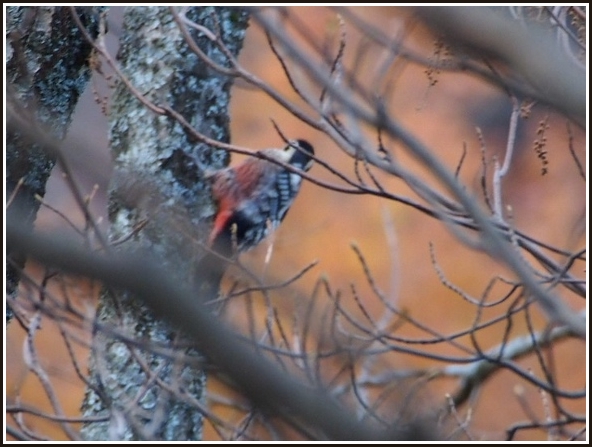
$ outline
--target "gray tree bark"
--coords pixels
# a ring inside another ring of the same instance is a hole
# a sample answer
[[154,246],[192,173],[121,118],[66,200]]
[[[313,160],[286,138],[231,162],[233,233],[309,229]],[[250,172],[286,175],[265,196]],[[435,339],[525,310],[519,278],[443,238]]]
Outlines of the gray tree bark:
[[[112,98],[110,138],[115,170],[110,191],[109,215],[111,224],[110,239],[124,241],[116,248],[131,251],[147,249],[161,258],[164,271],[175,272],[175,280],[191,284],[195,279],[194,264],[200,252],[195,241],[203,239],[203,231],[198,231],[214,211],[202,168],[218,169],[227,164],[228,154],[191,139],[182,126],[165,116],[156,114],[143,105],[124,83],[119,82]],[[203,417],[198,408],[204,398],[206,378],[204,371],[186,365],[200,363],[200,355],[194,350],[182,346],[184,339],[174,328],[155,317],[145,305],[126,292],[105,289],[99,307],[91,357],[90,382],[83,405],[83,414],[88,417],[106,416],[107,421],[84,424],[82,436],[89,440],[121,439],[199,440],[202,436]],[[214,72],[188,48],[169,9],[158,7],[134,7],[126,9],[119,58],[120,67],[135,89],[155,104],[168,105],[181,114],[199,131],[211,138],[225,142],[229,142],[228,111],[232,79]],[[240,51],[247,23],[247,13],[229,8],[198,7],[188,10],[187,18],[212,30],[219,30],[222,39],[235,55]],[[194,34],[197,43],[208,56],[223,65],[227,65],[215,43],[204,37]],[[125,334],[124,338],[118,337],[106,327]],[[157,353],[164,350],[178,359]]]
[[[75,106],[90,77],[88,62],[91,45],[84,40],[68,9],[64,7],[25,7],[11,6],[6,9],[6,66],[7,82],[6,197],[12,200],[6,212],[10,214],[18,213],[18,218],[23,227],[31,232],[40,203],[35,199],[36,195],[44,197],[47,182],[57,158],[43,149],[43,142],[36,140],[29,126],[35,123],[40,124],[58,140],[62,140],[70,123]],[[10,299],[15,297],[25,258],[12,256],[7,265],[7,321],[10,315]],[[97,33],[100,8],[76,8],[83,23],[94,38]]]

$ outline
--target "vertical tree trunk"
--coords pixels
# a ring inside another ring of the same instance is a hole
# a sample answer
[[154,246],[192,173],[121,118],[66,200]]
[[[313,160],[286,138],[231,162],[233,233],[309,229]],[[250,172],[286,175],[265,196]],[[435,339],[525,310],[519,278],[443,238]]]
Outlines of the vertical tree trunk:
[[[116,249],[148,249],[160,256],[165,270],[176,274],[176,280],[192,283],[193,263],[198,252],[191,242],[201,237],[198,228],[214,211],[201,168],[220,168],[227,164],[228,154],[191,140],[181,126],[169,118],[152,112],[135,97],[123,83],[119,82],[113,95],[111,113],[111,142],[115,171],[110,193],[109,215],[111,223],[110,240],[124,240]],[[186,364],[192,359],[199,363],[199,355],[192,349],[175,347],[184,340],[172,327],[154,317],[144,305],[125,292],[105,290],[101,299],[91,358],[91,386],[87,391],[83,407],[85,417],[108,416],[106,422],[84,424],[82,435],[88,440],[124,439],[199,440],[202,435],[202,415],[196,406],[204,398],[205,372]],[[229,141],[228,117],[229,93],[232,79],[214,72],[188,48],[169,9],[158,7],[135,7],[126,9],[119,56],[120,66],[134,88],[156,104],[169,105],[184,116],[199,131],[220,141]],[[188,10],[187,18],[210,29],[219,31],[223,40],[236,55],[240,49],[247,23],[246,13],[228,8],[198,7]],[[204,52],[219,63],[224,64],[224,57],[213,42],[202,36],[194,36]],[[110,332],[107,327],[122,332],[136,343],[127,343]],[[183,358],[176,362],[155,352],[159,349]]]
[[[18,213],[19,224],[31,231],[40,205],[35,196],[44,197],[46,184],[55,163],[55,157],[42,149],[42,142],[36,141],[26,126],[35,123],[41,124],[57,139],[63,138],[70,123],[75,106],[90,77],[88,62],[91,46],[82,36],[67,7],[25,7],[11,6],[6,9],[6,59],[7,91],[6,188],[7,198],[12,199],[6,213]],[[14,298],[25,259],[11,257],[12,262],[7,263],[7,297]],[[98,29],[98,19],[101,8],[76,8],[82,21],[92,36],[96,36]],[[7,299],[7,320],[10,314],[10,299]]]

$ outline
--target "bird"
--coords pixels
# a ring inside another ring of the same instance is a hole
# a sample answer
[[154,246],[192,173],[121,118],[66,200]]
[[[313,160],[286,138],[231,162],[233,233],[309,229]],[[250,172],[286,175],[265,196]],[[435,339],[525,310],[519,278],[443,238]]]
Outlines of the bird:
[[229,257],[238,252],[246,251],[254,247],[279,226],[286,215],[298,193],[302,182],[302,177],[298,172],[294,172],[270,160],[282,162],[304,172],[308,171],[313,164],[314,148],[306,139],[290,140],[284,148],[264,149],[258,152],[259,156],[250,157],[237,166],[224,168],[209,175],[208,179],[211,183],[212,196],[217,206],[212,229],[207,244],[211,250],[225,257]]

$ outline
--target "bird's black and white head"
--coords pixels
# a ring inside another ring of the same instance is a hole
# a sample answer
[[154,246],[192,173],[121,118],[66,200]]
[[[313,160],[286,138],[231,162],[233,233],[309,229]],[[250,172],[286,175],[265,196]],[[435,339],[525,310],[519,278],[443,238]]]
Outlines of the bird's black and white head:
[[291,140],[285,149],[289,154],[289,158],[288,163],[304,171],[308,171],[311,167],[313,162],[311,155],[314,155],[314,150],[312,145],[308,142],[299,138],[298,140]]

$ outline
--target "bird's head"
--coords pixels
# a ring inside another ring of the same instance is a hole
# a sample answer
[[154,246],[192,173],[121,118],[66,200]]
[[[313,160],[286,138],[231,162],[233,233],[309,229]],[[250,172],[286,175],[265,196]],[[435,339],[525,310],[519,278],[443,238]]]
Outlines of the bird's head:
[[289,142],[285,149],[290,155],[288,163],[304,171],[308,171],[311,167],[313,162],[311,155],[314,155],[314,150],[312,145],[308,142],[299,138],[298,140],[293,140]]

